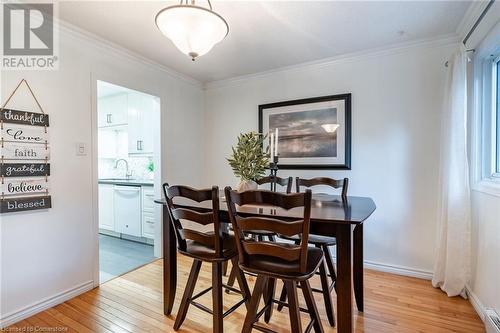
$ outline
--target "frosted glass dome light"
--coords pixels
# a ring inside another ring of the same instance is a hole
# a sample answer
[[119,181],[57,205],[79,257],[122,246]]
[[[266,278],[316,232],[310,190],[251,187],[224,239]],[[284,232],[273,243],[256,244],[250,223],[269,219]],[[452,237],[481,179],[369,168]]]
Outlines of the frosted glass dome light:
[[189,5],[187,1],[182,0],[180,5],[176,5],[164,8],[156,16],[155,21],[160,31],[173,42],[178,49],[185,54],[191,57],[193,61],[197,57],[208,53],[212,48],[216,44],[223,40],[227,35],[229,31],[229,27],[226,21],[218,14],[213,11],[210,1],[208,1],[209,8],[197,6],[193,0]]

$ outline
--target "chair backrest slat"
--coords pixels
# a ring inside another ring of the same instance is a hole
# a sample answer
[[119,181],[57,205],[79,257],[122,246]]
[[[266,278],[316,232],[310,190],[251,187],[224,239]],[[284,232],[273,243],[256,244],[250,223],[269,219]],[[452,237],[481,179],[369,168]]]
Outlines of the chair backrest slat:
[[[281,186],[286,187],[286,193],[291,193],[293,180],[293,177],[283,178],[276,176],[275,179],[276,179],[276,183]],[[267,176],[256,180],[257,185],[271,184],[273,180],[273,177],[269,176]]]
[[184,239],[188,239],[193,240],[207,246],[214,247],[215,245],[214,235],[212,234],[207,234],[203,232],[198,231],[186,228],[183,229],[179,231],[179,232]]
[[347,198],[348,184],[349,180],[348,178],[340,179],[335,179],[324,177],[318,177],[310,179],[303,179],[299,177],[296,177],[296,192],[299,194],[301,186],[308,188],[321,185],[329,186],[336,189],[338,188],[342,188],[342,192],[341,195],[343,199]]
[[236,218],[238,221],[241,231],[245,232],[255,230],[269,230],[275,233],[282,234],[287,236],[291,236],[296,235],[302,233],[303,220],[291,221],[285,221],[277,219],[271,218],[249,217],[244,218],[237,216]]
[[[308,244],[311,206],[311,192],[309,189],[304,193],[292,194],[285,194],[263,190],[247,191],[240,193],[233,191],[230,187],[226,187],[225,192],[230,218],[232,222],[239,254],[239,260],[243,265],[248,264],[252,257],[257,255],[271,257],[277,260],[296,261],[298,269],[302,272],[305,272],[307,261]],[[258,205],[275,207],[288,210],[294,208],[303,207],[303,219],[292,221],[271,217],[247,217],[240,215],[235,205],[241,207],[247,205]],[[288,236],[300,235],[300,243],[295,245],[277,240],[275,241],[258,241],[247,239],[245,234],[253,230],[258,230],[268,232],[284,234]]]
[[243,247],[248,255],[263,255],[267,256],[271,253],[279,258],[289,262],[294,261],[299,261],[301,254],[301,246],[285,246],[279,245],[274,242],[268,241],[261,241],[259,242],[251,240],[253,241],[243,241]]
[[[222,256],[222,241],[223,233],[219,221],[219,191],[217,186],[214,186],[210,189],[196,189],[186,186],[178,185],[170,187],[166,182],[163,186],[169,212],[170,222],[174,227],[178,247],[180,251],[186,251],[187,247],[187,241],[193,241],[214,248],[216,256]],[[212,212],[200,212],[190,209],[184,208],[174,203],[176,198],[183,198],[199,202],[208,201],[212,201]],[[181,220],[185,220],[201,226],[205,226],[213,223],[213,229],[209,232],[204,232],[183,227]]]
[[213,223],[213,213],[211,212],[205,213],[197,212],[193,210],[184,208],[177,208],[172,211],[172,214],[174,218],[179,220],[183,219],[198,223],[203,225],[207,225]]

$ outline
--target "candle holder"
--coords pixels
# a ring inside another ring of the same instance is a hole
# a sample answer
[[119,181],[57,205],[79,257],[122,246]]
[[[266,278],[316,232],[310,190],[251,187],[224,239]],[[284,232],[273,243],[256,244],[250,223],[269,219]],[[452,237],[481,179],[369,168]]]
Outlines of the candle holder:
[[277,173],[279,168],[278,165],[279,160],[279,156],[273,156],[272,162],[270,163],[270,167],[271,187],[271,191],[277,192]]

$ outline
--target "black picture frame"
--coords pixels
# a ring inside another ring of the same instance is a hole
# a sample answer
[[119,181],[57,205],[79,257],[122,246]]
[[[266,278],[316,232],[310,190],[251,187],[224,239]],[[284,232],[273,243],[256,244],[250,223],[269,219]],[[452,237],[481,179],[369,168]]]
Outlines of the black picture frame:
[[331,101],[338,101],[343,100],[345,104],[345,139],[344,164],[289,164],[279,163],[279,169],[296,169],[311,170],[324,169],[351,170],[351,139],[352,125],[351,102],[351,93],[344,93],[346,94],[341,94],[315,97],[278,102],[259,105],[258,109],[259,132],[263,133],[264,110],[273,108],[297,105]]

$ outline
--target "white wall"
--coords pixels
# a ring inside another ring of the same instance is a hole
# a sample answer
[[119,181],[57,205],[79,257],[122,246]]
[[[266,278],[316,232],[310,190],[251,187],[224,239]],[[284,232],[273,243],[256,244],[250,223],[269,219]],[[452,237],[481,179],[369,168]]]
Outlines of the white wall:
[[[204,96],[200,85],[170,74],[163,70],[93,42],[85,37],[71,37],[64,31],[61,35],[60,60],[60,69],[56,71],[1,71],[1,92],[3,101],[22,78],[26,78],[34,90],[46,113],[50,115],[50,143],[52,148],[51,167],[51,193],[53,200],[53,208],[47,211],[2,215],[0,224],[1,258],[1,298],[0,313],[3,325],[18,320],[40,305],[46,305],[68,291],[80,292],[93,286],[96,233],[97,229],[92,220],[95,200],[92,196],[93,180],[92,168],[97,165],[92,160],[92,137],[94,130],[92,126],[92,86],[92,80],[103,79],[161,97],[163,158],[162,163],[163,181],[186,183],[197,185],[201,184],[203,155],[202,138]],[[9,106],[13,108],[24,108],[33,109],[33,104],[24,90]],[[84,142],[89,149],[87,156],[76,156],[75,142]]]
[[[495,308],[500,315],[500,261],[498,257],[500,253],[500,197],[477,191],[474,191],[472,198],[472,211],[473,215],[472,238],[472,271],[471,290],[476,298],[472,300],[479,302],[479,307],[486,307]],[[484,310],[480,308],[479,311]]]
[[407,273],[428,277],[433,268],[436,230],[436,222],[440,119],[445,73],[444,62],[456,47],[455,43],[440,41],[354,57],[328,63],[301,67],[249,77],[209,84],[206,91],[206,184],[230,185],[234,186],[238,183],[225,159],[240,132],[258,130],[258,104],[302,98],[352,92],[352,171],[280,171],[280,175],[305,177],[324,176],[338,178],[346,176],[350,178],[350,195],[373,197],[378,209],[365,225],[365,259],[370,262],[389,266],[384,268],[408,268]]

